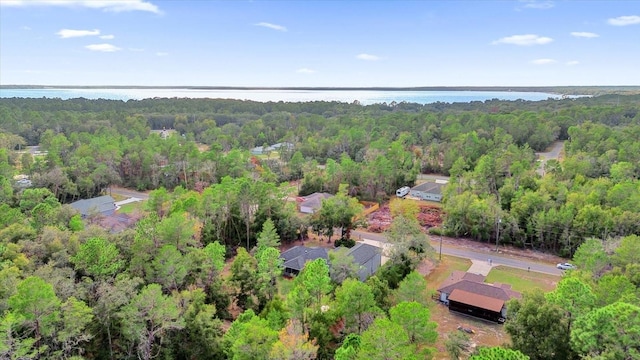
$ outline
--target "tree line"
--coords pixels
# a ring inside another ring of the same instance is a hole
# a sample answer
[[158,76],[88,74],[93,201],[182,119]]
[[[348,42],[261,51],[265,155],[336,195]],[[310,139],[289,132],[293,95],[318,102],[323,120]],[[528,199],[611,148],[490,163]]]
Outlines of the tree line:
[[[34,186],[49,188],[62,203],[98,195],[114,184],[141,190],[181,187],[201,192],[210,185],[221,184],[224,178],[254,177],[265,183],[277,184],[287,181],[299,181],[299,195],[321,192],[337,193],[340,183],[348,184],[347,193],[362,200],[384,201],[399,187],[414,184],[419,173],[434,172],[453,176],[445,195],[446,231],[455,236],[467,236],[482,241],[492,241],[501,233],[500,243],[534,248],[570,256],[586,236],[611,237],[638,234],[638,179],[640,172],[639,96],[606,95],[588,98],[540,101],[491,101],[454,104],[427,104],[395,103],[364,106],[337,102],[286,103],[196,99],[149,99],[141,101],[33,99],[0,99],[0,166],[5,199],[15,202],[10,180],[17,170],[31,176]],[[561,161],[549,160],[540,173],[534,151],[541,151],[555,141],[565,142]],[[293,144],[267,156],[252,156],[249,149],[278,142]],[[39,145],[46,155],[36,156],[24,151],[26,145]],[[151,129],[173,129],[176,134],[165,138]],[[255,225],[249,232],[255,236]]]

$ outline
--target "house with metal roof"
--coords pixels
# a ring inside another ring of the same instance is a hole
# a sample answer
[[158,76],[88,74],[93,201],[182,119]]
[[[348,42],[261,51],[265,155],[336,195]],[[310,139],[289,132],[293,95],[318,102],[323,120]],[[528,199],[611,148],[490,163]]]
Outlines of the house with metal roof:
[[439,300],[448,305],[449,310],[497,322],[504,322],[507,316],[506,309],[506,302],[512,298],[521,298],[521,294],[511,289],[511,285],[498,283],[490,284],[484,282],[485,278],[483,275],[474,274],[460,271],[454,271],[448,279],[444,281],[438,290],[439,294]]
[[425,182],[421,184],[414,186],[409,192],[409,196],[417,198],[424,200],[440,202],[442,199],[442,190],[446,183],[442,181],[437,181],[435,182]]
[[104,196],[96,197],[95,198],[79,200],[70,204],[73,208],[80,212],[81,216],[84,218],[88,216],[97,214],[107,216],[114,214],[116,209],[115,201],[109,194]]

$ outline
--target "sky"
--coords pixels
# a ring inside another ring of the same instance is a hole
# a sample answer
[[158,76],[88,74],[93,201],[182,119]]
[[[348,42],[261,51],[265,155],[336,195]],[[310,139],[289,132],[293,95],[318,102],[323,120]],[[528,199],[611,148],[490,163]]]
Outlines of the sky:
[[263,1],[73,0],[0,0],[0,85],[108,85],[185,86],[343,87],[486,86],[557,86],[640,85],[640,0],[606,1],[491,1],[487,0],[465,1],[416,0],[412,1],[295,1]]

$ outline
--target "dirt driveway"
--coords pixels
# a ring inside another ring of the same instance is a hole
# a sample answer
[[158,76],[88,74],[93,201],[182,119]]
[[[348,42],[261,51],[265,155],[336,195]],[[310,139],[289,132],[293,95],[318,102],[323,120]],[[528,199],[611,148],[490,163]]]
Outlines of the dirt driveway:
[[539,175],[544,176],[544,169],[547,161],[552,159],[559,160],[560,156],[564,149],[564,141],[556,141],[544,152],[537,152],[536,155],[538,158],[538,168],[536,171]]

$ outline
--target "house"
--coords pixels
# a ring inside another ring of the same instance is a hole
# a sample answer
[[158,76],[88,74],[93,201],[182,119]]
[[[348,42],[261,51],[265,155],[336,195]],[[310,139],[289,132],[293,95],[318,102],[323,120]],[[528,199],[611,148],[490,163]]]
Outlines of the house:
[[521,294],[512,290],[510,285],[497,283],[493,284],[484,283],[485,277],[481,275],[458,271],[454,271],[451,275],[441,286],[438,290],[439,294],[439,300],[448,305],[449,310],[497,322],[504,322],[507,316],[506,309],[506,302],[512,298],[521,298]]
[[299,197],[296,199],[298,203],[298,208],[300,212],[307,214],[312,214],[321,208],[322,204],[322,200],[335,196],[328,193],[314,193],[304,197]]
[[299,274],[304,267],[307,261],[311,261],[320,258],[322,258],[328,261],[328,254],[326,248],[318,247],[295,246],[283,252],[280,257],[284,262],[284,276],[294,276]]
[[281,150],[279,149],[284,148],[287,150],[291,150],[294,148],[294,144],[287,142],[280,142],[282,143],[277,143],[270,146],[275,150]]
[[70,204],[74,209],[78,210],[83,218],[84,218],[90,215],[97,214],[108,216],[114,214],[116,209],[115,201],[109,194],[104,196],[96,197],[95,198],[79,200]]
[[[328,263],[329,259],[327,249],[322,247],[317,247],[295,246],[283,252],[280,257],[284,262],[284,276],[294,276],[299,274],[305,266],[306,262],[321,258],[325,259]],[[370,276],[374,274],[381,266],[381,249],[372,245],[364,243],[358,243],[346,253],[351,256],[358,267],[358,276],[361,281],[365,281]]]
[[442,190],[446,183],[446,182],[439,181],[437,182],[426,182],[413,187],[408,194],[412,197],[418,198],[422,200],[426,200],[440,202],[442,199]]
[[262,146],[258,146],[251,149],[250,151],[252,155],[263,155],[263,154],[274,150],[273,148],[268,146],[266,147]]
[[261,155],[266,154],[273,151],[277,151],[281,149],[282,148],[289,150],[293,149],[294,145],[292,143],[286,142],[281,142],[283,143],[278,143],[268,146],[261,146],[255,147],[250,150],[252,155]]
[[364,281],[373,274],[381,267],[382,261],[381,249],[372,245],[364,243],[358,243],[348,251],[348,255],[352,256],[355,262],[358,266],[358,275],[360,280]]

